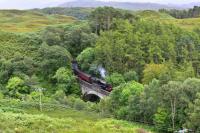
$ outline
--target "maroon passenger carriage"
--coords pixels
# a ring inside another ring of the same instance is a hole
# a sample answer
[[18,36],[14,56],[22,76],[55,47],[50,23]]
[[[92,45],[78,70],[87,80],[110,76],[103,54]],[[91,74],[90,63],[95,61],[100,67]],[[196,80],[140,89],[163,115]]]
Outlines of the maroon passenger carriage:
[[100,79],[93,77],[92,76],[85,73],[78,69],[78,66],[77,61],[72,61],[72,68],[74,72],[75,76],[76,74],[78,78],[91,84],[93,84],[93,83],[98,85],[99,87],[100,85],[100,88],[109,92],[113,91],[112,90],[112,86],[109,84],[108,84],[104,81],[103,81]]

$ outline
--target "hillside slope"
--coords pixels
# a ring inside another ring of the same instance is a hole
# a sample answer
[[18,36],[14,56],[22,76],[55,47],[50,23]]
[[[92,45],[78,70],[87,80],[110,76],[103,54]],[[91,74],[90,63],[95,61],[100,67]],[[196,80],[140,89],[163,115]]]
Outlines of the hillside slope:
[[73,17],[72,17],[61,15],[45,15],[41,13],[28,11],[14,10],[0,10],[0,29],[4,31],[15,32],[31,32],[39,30],[47,26],[61,24],[67,24],[75,22],[77,20]]
[[141,19],[146,19],[150,21],[153,20],[155,20],[162,23],[168,24],[172,24],[179,27],[184,29],[187,30],[191,31],[195,29],[196,28],[200,27],[200,18],[189,18],[181,19],[177,19],[173,17],[168,14],[150,10],[146,10],[144,11],[140,11],[135,14],[139,16],[140,16]]
[[0,130],[11,133],[29,133],[42,132],[49,133],[47,132],[64,133],[120,133],[138,133],[139,130],[146,130],[150,133],[152,129],[150,127],[120,120],[116,120],[111,118],[105,118],[97,113],[89,111],[83,110],[77,110],[72,108],[59,106],[60,105],[52,106],[46,105],[41,113],[37,108],[37,103],[32,107],[33,103],[26,103],[14,101],[6,101],[2,100],[0,108]]
[[111,2],[113,1],[106,2],[94,0],[75,0],[75,1],[63,3],[64,4],[58,5],[61,7],[94,7],[111,6],[117,8],[127,9],[132,10],[157,10],[162,8],[169,9],[176,8],[172,6],[170,6],[154,3],[140,3],[124,2]]

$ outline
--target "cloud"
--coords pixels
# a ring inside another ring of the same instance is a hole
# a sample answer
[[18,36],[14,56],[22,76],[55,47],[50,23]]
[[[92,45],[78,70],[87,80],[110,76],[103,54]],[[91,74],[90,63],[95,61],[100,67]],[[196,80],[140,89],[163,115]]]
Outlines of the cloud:
[[68,1],[66,0],[0,0],[0,8],[3,9],[24,9],[37,8],[41,8],[49,6],[55,6],[59,4]]
[[[71,0],[0,0],[0,8],[3,9],[23,9],[38,8],[42,8],[50,6],[55,6],[68,1],[73,1]],[[194,2],[199,2],[199,0],[101,0],[104,1],[114,1],[123,2],[127,1],[132,2],[149,2],[156,3],[169,4],[167,3],[176,4],[182,4]]]
[[170,4],[186,4],[196,2],[200,2],[200,0],[102,0],[105,1],[113,1],[124,2],[128,1],[129,2],[148,2],[155,3]]

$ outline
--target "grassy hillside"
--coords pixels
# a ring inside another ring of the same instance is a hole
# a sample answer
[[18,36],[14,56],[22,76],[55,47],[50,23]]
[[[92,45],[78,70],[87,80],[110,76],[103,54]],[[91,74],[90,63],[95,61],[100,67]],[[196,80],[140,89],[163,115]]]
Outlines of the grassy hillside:
[[141,17],[141,19],[156,20],[157,20],[162,23],[168,24],[172,24],[187,30],[191,30],[190,31],[197,27],[200,27],[200,18],[191,18],[181,19],[177,19],[169,15],[169,14],[157,12],[155,11],[145,10],[147,11],[142,11],[135,13]]
[[[136,133],[140,130],[148,130],[149,127],[143,126],[136,124],[123,121],[116,120],[109,118],[104,118],[99,115],[99,114],[92,112],[80,111],[70,108],[64,108],[60,107],[50,108],[48,107],[44,108],[43,112],[40,112],[38,109],[31,107],[28,108],[28,106],[23,104],[17,104],[21,107],[20,108],[12,105],[10,106],[4,104],[0,106],[0,131],[2,130],[3,131],[12,133],[16,132],[21,133],[47,132],[72,133],[105,133],[103,132],[112,133],[119,133],[123,132],[130,133]],[[16,106],[16,101],[15,104]]]
[[200,27],[200,18],[188,18],[184,19],[167,19],[163,20],[164,23],[177,25],[178,26],[184,29],[189,30],[193,30],[195,28]]
[[39,30],[44,27],[51,25],[64,24],[68,24],[76,21],[77,20],[73,17],[66,16],[62,15],[45,15],[41,13],[30,11],[11,10],[1,10],[0,13],[0,29],[4,31],[17,32],[31,32]]
[[83,8],[81,7],[71,8],[55,7],[50,7],[52,8],[48,7],[50,8],[38,9],[34,9],[31,11],[36,11],[47,14],[57,14],[69,16],[72,16],[81,20],[83,20],[87,19],[90,14],[94,9],[95,8]]
[[175,19],[173,17],[169,15],[164,13],[160,13],[156,11],[150,10],[147,10],[143,11],[139,11],[135,14],[137,15],[141,17],[141,18],[148,19]]

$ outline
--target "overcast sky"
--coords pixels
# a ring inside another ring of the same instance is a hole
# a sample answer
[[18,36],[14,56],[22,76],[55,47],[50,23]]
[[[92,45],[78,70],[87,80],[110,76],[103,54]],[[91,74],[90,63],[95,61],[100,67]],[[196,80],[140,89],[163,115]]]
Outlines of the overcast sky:
[[[55,6],[60,4],[64,2],[71,1],[73,0],[0,0],[0,9],[21,9],[36,8],[40,8],[50,6]],[[200,2],[200,0],[102,0],[105,1],[116,1],[123,2],[127,1],[132,2],[149,2],[153,3],[170,4],[183,4],[195,2]]]

